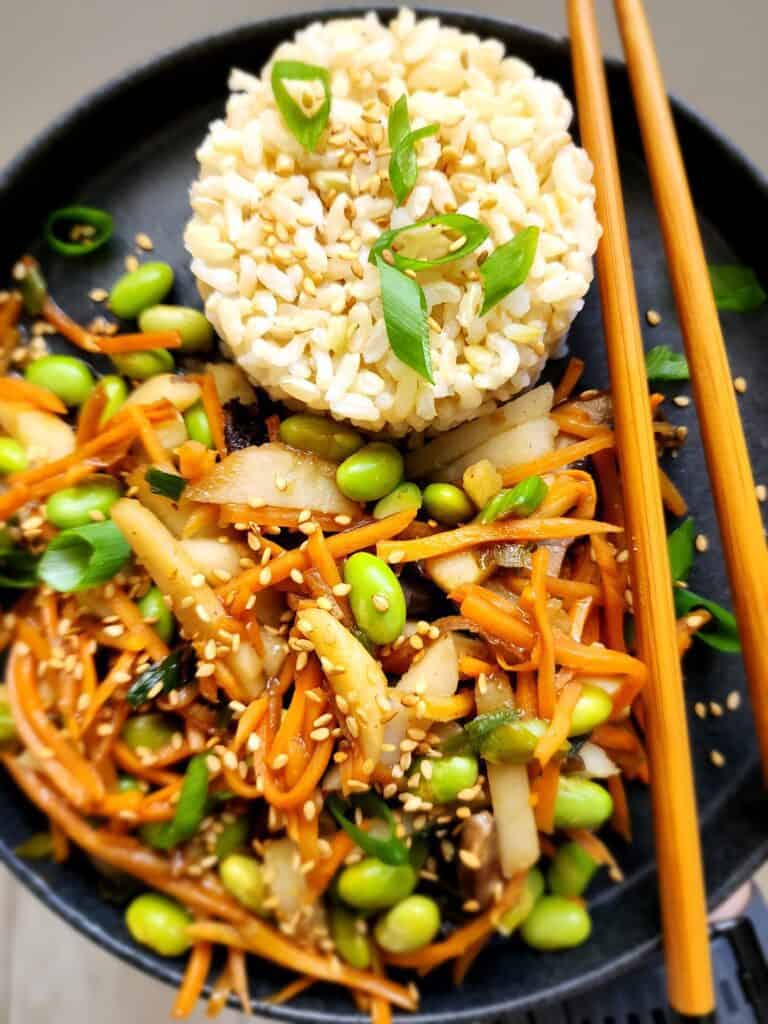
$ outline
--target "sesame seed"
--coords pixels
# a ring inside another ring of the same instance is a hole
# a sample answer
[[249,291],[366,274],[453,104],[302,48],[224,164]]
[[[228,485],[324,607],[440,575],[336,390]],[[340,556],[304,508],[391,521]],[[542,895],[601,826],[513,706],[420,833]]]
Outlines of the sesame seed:
[[381,613],[386,613],[390,607],[389,601],[385,595],[380,593],[377,593],[372,596],[371,602],[375,610]]
[[710,753],[709,757],[712,764],[717,767],[722,767],[726,764],[726,760],[724,756],[719,750],[713,749]]
[[351,585],[347,583],[338,583],[332,587],[332,592],[334,596],[341,597],[347,596],[351,591]]
[[308,662],[308,655],[306,651],[302,651],[297,655],[296,664],[296,670],[301,671],[307,666]]
[[471,870],[478,870],[481,866],[481,862],[478,856],[474,852],[463,849],[459,851],[459,858],[464,865]]
[[310,732],[310,738],[317,742],[322,742],[326,740],[330,737],[330,730],[327,728],[318,728],[320,729],[315,729]]
[[196,672],[196,676],[200,678],[205,678],[215,674],[215,666],[210,662],[200,662],[197,667]]
[[306,523],[299,524],[298,529],[300,532],[308,536],[310,536],[317,531],[317,524],[314,522],[308,522]]
[[676,406],[683,408],[689,406],[691,402],[690,396],[680,395],[673,397],[673,401]]
[[281,753],[274,758],[272,762],[272,768],[275,770],[279,770],[285,767],[288,762],[288,755],[284,753]]
[[656,326],[661,322],[662,318],[658,311],[654,309],[648,309],[646,312],[646,319],[650,326]]
[[723,708],[718,702],[714,701],[710,701],[709,706],[710,713],[715,717],[722,717],[723,713]]
[[152,251],[154,247],[152,239],[145,232],[141,232],[135,235],[135,244],[141,249],[145,251]]
[[316,603],[318,608],[327,611],[333,611],[334,605],[328,597],[322,595],[318,597]]
[[334,517],[334,521],[337,525],[346,526],[350,525],[352,521],[351,516],[344,514],[340,514],[335,516]]
[[218,774],[221,770],[221,763],[218,757],[213,754],[209,754],[206,758],[206,762],[208,769],[212,775]]
[[316,806],[313,800],[307,800],[303,806],[303,817],[309,822],[313,821],[316,815]]
[[196,573],[191,576],[190,581],[192,587],[197,588],[201,587],[205,585],[205,578],[204,574],[200,573]]
[[205,623],[209,623],[212,621],[210,615],[203,605],[198,603],[195,607],[195,611],[197,616],[201,621]]
[[104,634],[110,637],[119,637],[125,632],[125,627],[121,624],[116,624],[114,625],[105,626],[103,629]]
[[287,480],[283,477],[279,475],[275,477],[274,481],[276,488],[282,492],[286,491],[288,484]]
[[272,574],[271,570],[267,566],[260,571],[258,579],[260,585],[265,587],[269,585],[272,581]]
[[108,291],[103,288],[93,288],[88,293],[90,300],[96,302],[104,302],[108,297]]
[[398,549],[391,551],[388,555],[387,560],[389,564],[397,564],[403,561],[405,554],[402,550]]
[[707,552],[709,546],[709,542],[707,536],[701,533],[696,536],[695,543],[696,550],[701,553]]
[[460,819],[464,819],[470,817],[472,812],[470,808],[466,806],[461,806],[456,809],[456,817]]
[[728,693],[725,704],[728,710],[733,711],[737,710],[741,704],[741,694],[735,690]]
[[768,497],[768,488],[763,484],[758,484],[755,488],[755,493],[758,501],[765,502]]
[[733,381],[733,385],[736,392],[740,394],[746,393],[747,389],[747,383],[746,379],[742,376],[737,376]]
[[357,738],[359,734],[359,725],[357,719],[352,715],[350,715],[345,718],[345,723],[350,734],[353,738]]
[[132,272],[138,269],[139,265],[139,261],[135,256],[131,254],[126,257],[124,261],[124,265],[127,272]]

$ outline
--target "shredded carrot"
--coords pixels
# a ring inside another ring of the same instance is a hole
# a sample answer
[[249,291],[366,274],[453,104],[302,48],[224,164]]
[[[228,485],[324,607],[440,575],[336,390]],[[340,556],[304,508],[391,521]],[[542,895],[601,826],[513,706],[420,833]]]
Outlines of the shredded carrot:
[[76,448],[72,453],[59,459],[11,475],[8,480],[12,485],[21,484],[32,485],[59,475],[76,464],[89,461],[112,447],[128,440],[136,434],[135,424],[122,422],[101,434],[81,447]]
[[122,740],[115,743],[114,751],[115,761],[126,772],[140,779],[160,785],[167,785],[177,780],[178,776],[174,773],[166,771],[153,765],[147,765],[133,753],[131,749]]
[[605,638],[608,647],[620,651],[625,651],[624,626],[624,601],[622,585],[622,576],[613,546],[604,537],[596,536],[591,538],[592,550],[601,575],[603,595],[603,614],[605,626]]
[[27,644],[33,654],[40,661],[45,661],[50,657],[51,653],[49,642],[40,631],[36,624],[26,618],[22,617],[17,620],[16,627],[17,633],[20,640]]
[[266,998],[263,1001],[272,1005],[282,1005],[290,1001],[315,984],[317,979],[309,977],[303,977],[297,979]]
[[487,524],[474,523],[413,540],[381,541],[377,546],[378,557],[394,564],[423,560],[465,550],[480,545],[505,542],[536,541],[616,532],[615,526],[597,521],[565,518],[537,519],[536,518],[500,520]]
[[19,292],[11,292],[7,299],[0,306],[0,344],[4,356],[10,355],[9,350],[16,346],[16,333],[15,328],[21,316],[23,306],[23,302]]
[[454,961],[452,972],[452,977],[454,985],[458,986],[462,985],[468,973],[475,961],[487,944],[490,939],[490,935],[479,938],[474,944],[467,947],[463,953]]
[[578,383],[583,373],[585,366],[584,361],[578,357],[572,356],[569,360],[564,373],[554,393],[553,402],[555,406],[568,399]]
[[391,1024],[392,1018],[392,1012],[390,1003],[385,999],[374,996],[371,1000],[371,1024]]
[[265,771],[263,776],[264,788],[264,797],[269,804],[280,809],[288,809],[296,807],[305,802],[310,797],[325,771],[330,760],[335,741],[330,737],[316,745],[304,774],[298,783],[292,788],[286,791],[280,790],[275,784],[269,771]]
[[303,724],[307,690],[320,685],[321,681],[321,676],[318,663],[316,658],[311,658],[304,669],[297,673],[292,700],[276,734],[269,748],[268,758],[270,763],[278,756],[286,753],[290,740],[300,732]]
[[617,750],[634,753],[640,749],[640,742],[628,722],[615,723],[605,722],[594,729],[591,738],[597,744],[609,750]]
[[136,404],[131,404],[126,411],[135,424],[137,432],[150,462],[168,469],[172,464],[168,454],[163,447],[152,425],[146,415],[142,407]]
[[136,604],[115,586],[114,591],[108,602],[111,609],[130,634],[141,638],[141,649],[146,651],[154,662],[159,662],[165,659],[169,653],[169,648],[152,627],[144,619]]
[[542,833],[551,834],[554,830],[554,824],[555,806],[560,775],[560,766],[557,760],[550,760],[543,768],[541,774],[537,776],[532,785],[532,794],[535,798],[534,813],[537,827]]
[[603,519],[613,523],[623,529],[625,524],[623,498],[615,452],[607,449],[593,455],[592,459],[599,486],[602,515]]
[[225,1007],[229,999],[232,989],[228,966],[226,963],[223,969],[212,987],[206,1010],[206,1015],[209,1019],[213,1019],[219,1016]]
[[246,742],[249,736],[253,733],[266,712],[268,707],[268,698],[263,696],[252,701],[247,707],[238,721],[236,733],[230,747],[234,753],[238,753]]
[[[601,587],[590,583],[548,575],[546,580],[547,590],[550,595],[561,599],[566,602],[572,602],[587,598],[591,598],[597,605],[602,604],[603,596]],[[504,579],[504,586],[513,593],[521,595],[531,580],[525,577],[508,574]]]
[[568,739],[573,711],[583,689],[582,684],[575,679],[565,684],[558,696],[553,717],[544,735],[539,740],[534,754],[542,766],[546,765]]
[[[267,505],[256,508],[242,504],[227,503],[218,507],[218,524],[224,526],[239,523],[254,524],[261,527],[284,528],[295,530],[301,525],[300,517],[303,508],[289,508]],[[330,514],[314,512],[311,520],[326,533],[338,533],[347,528],[338,523],[335,516]]]
[[601,839],[593,833],[585,829],[568,830],[568,837],[577,843],[598,863],[608,867],[611,879],[618,882],[623,880],[623,874],[615,858]]
[[687,514],[688,509],[687,502],[671,479],[659,465],[658,471],[662,498],[663,503],[670,513],[676,516],[681,517]]
[[613,800],[613,813],[611,819],[611,825],[627,842],[631,842],[632,838],[631,817],[624,785],[620,775],[612,775],[606,781],[608,790]]
[[67,408],[61,400],[49,390],[17,377],[3,376],[0,380],[0,401],[29,405],[42,410],[57,414],[66,414]]
[[52,821],[50,825],[50,829],[52,842],[52,854],[54,862],[59,863],[63,863],[69,858],[69,841],[65,832],[61,829],[57,823]]
[[180,475],[189,481],[193,482],[209,474],[215,465],[216,453],[206,447],[198,441],[187,440],[178,448],[179,471]]
[[553,409],[549,415],[552,420],[557,424],[560,432],[566,434],[584,439],[588,439],[596,437],[603,437],[609,429],[603,424],[593,422],[585,411],[566,407],[559,409]]
[[194,945],[188,960],[186,970],[172,1010],[172,1017],[178,1019],[187,1017],[193,1010],[202,992],[210,969],[213,949],[212,945],[207,942],[199,942]]
[[[448,722],[463,718],[473,713],[475,706],[474,693],[472,689],[465,689],[453,695],[441,697],[435,696],[424,696],[419,706],[420,715],[423,703],[423,717],[436,722]],[[492,666],[491,671],[497,671],[497,666]]]
[[533,610],[538,631],[539,659],[537,682],[537,699],[539,714],[546,719],[552,719],[555,713],[555,652],[554,637],[547,607],[547,569],[550,555],[546,548],[540,547],[533,553],[531,582],[533,593]]
[[98,384],[93,390],[81,408],[77,420],[76,444],[79,448],[97,435],[108,399],[105,388]]
[[606,429],[602,433],[596,436],[556,450],[524,463],[519,463],[501,470],[502,479],[504,486],[509,486],[519,482],[527,477],[542,474],[580,460],[603,450],[614,447],[615,441],[613,434],[610,430]]
[[81,724],[77,733],[84,734],[90,727],[100,710],[113,695],[120,685],[125,685],[125,676],[129,673],[135,656],[130,653],[123,653],[117,659],[114,665],[89,701]]
[[195,377],[200,386],[202,406],[208,419],[215,448],[222,458],[227,455],[227,449],[225,435],[225,420],[216,385],[215,378],[211,372]]
[[475,657],[464,655],[459,658],[459,671],[460,675],[465,677],[476,678],[483,674],[487,675],[493,673],[497,668],[496,664]]
[[325,584],[331,588],[342,582],[337,564],[329,549],[322,530],[318,528],[310,535],[307,548],[311,564],[316,568]]
[[354,849],[356,843],[342,830],[338,830],[330,840],[330,852],[328,856],[322,859],[308,876],[309,885],[318,897],[324,892],[350,852]]
[[538,716],[538,706],[536,682],[534,671],[526,670],[518,673],[515,693],[516,697],[516,703],[524,714],[530,716]]
[[245,962],[245,955],[244,951],[230,947],[227,952],[229,972],[232,988],[240,1001],[241,1007],[246,1016],[251,1016],[251,1007],[248,981]]
[[97,336],[88,331],[69,317],[57,304],[50,295],[46,295],[41,311],[41,316],[56,329],[58,333],[78,347],[86,351],[93,353],[100,351]]
[[134,333],[120,334],[112,336],[98,337],[97,344],[100,351],[106,354],[115,354],[162,349],[179,349],[182,345],[181,337],[177,331],[165,331],[161,332]]

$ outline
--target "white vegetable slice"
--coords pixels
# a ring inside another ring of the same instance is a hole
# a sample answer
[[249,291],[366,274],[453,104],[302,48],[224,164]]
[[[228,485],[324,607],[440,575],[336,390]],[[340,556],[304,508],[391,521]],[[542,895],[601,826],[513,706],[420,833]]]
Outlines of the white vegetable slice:
[[504,876],[509,878],[517,873],[528,869],[538,861],[540,854],[538,835],[533,811],[530,805],[530,789],[526,765],[498,765],[487,763],[486,767],[493,810],[498,832],[500,861]]
[[464,471],[474,463],[482,459],[486,459],[499,469],[527,462],[553,450],[558,427],[547,415],[529,421],[494,436],[451,463],[432,473],[431,479],[455,482],[460,482]]
[[424,562],[424,568],[432,580],[446,593],[450,593],[462,586],[481,583],[492,573],[495,567],[492,561],[485,569],[481,564],[476,554],[471,551],[462,551],[430,559]]
[[67,456],[75,449],[75,434],[71,426],[58,416],[48,412],[31,408],[17,403],[0,402],[0,425],[5,432],[22,444],[32,467]]
[[223,406],[233,399],[237,399],[247,405],[255,402],[256,396],[253,388],[240,368],[231,363],[225,362],[207,363],[205,369],[213,375],[216,385],[218,397]]
[[132,391],[126,400],[126,405],[136,404],[147,405],[164,400],[169,401],[178,411],[183,413],[198,401],[201,396],[201,390],[197,383],[177,374],[160,374],[145,381]]

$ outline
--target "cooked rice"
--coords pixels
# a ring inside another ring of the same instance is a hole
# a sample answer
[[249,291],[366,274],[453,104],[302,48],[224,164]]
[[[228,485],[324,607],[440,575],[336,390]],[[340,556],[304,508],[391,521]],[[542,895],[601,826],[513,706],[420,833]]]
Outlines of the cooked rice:
[[[387,28],[374,15],[312,24],[276,50],[274,59],[295,59],[330,69],[333,97],[330,124],[314,155],[304,150],[283,124],[271,90],[269,63],[259,77],[234,69],[226,119],[215,121],[199,150],[200,176],[191,189],[193,216],[184,235],[208,315],[230,351],[252,380],[288,403],[330,413],[366,429],[400,435],[410,430],[447,429],[534,384],[547,359],[564,339],[593,278],[592,258],[599,237],[589,159],[568,134],[573,109],[557,84],[537,77],[527,63],[505,55],[500,41],[480,38],[403,10]],[[434,388],[394,357],[387,340],[376,269],[367,262],[369,248],[383,230],[455,210],[483,220],[491,231],[486,244],[463,260],[419,275],[430,308]],[[541,229],[536,259],[528,280],[482,318],[478,315],[483,295],[477,272],[478,255],[504,243],[529,224]],[[405,92],[413,127],[439,122],[439,134],[418,144],[419,181],[404,206],[396,209],[388,181],[387,117],[390,106]]]

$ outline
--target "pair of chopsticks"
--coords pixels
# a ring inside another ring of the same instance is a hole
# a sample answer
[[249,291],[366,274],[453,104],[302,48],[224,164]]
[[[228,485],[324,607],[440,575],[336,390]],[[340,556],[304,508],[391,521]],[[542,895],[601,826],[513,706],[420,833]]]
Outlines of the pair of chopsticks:
[[[640,325],[609,101],[593,0],[567,0],[575,85],[582,140],[594,163],[598,216],[604,232],[597,256],[604,327],[615,414],[615,427],[624,489],[639,652],[650,672],[645,698],[655,832],[669,998],[672,1009],[687,1019],[713,1019],[714,1000],[700,843],[680,664],[675,643],[675,618]],[[768,558],[750,463],[691,195],[667,96],[642,0],[614,0],[680,319],[742,641],[764,771],[768,778]]]

